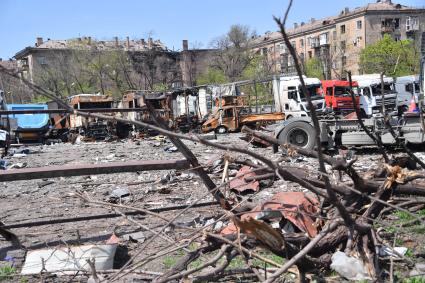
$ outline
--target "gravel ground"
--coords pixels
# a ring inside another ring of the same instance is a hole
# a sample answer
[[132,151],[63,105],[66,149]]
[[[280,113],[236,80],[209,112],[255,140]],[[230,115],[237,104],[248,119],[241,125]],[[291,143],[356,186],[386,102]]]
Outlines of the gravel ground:
[[[191,204],[199,199],[203,202],[212,201],[200,179],[189,170],[179,172],[169,171],[150,171],[144,172],[57,178],[46,180],[36,180],[5,182],[0,184],[0,209],[1,221],[6,225],[43,220],[84,216],[117,212],[109,207],[89,204],[72,195],[78,191],[86,192],[93,200],[108,201],[112,191],[118,188],[130,190],[132,197],[124,199],[125,203],[134,207],[146,209],[178,205]],[[184,157],[178,152],[167,152],[163,150],[173,145],[166,140],[162,141],[154,137],[137,140],[125,140],[108,143],[103,142],[72,144],[61,144],[37,146],[27,146],[31,153],[21,157],[11,156],[6,158],[10,164],[38,167],[54,165],[67,165],[85,163],[96,164],[106,162],[140,160],[180,159]],[[122,217],[97,220],[13,229],[28,249],[33,249],[50,246],[55,246],[68,242],[99,243],[109,238],[114,231],[123,240],[126,234],[140,231],[140,227],[134,224],[133,220],[156,231],[164,223],[153,217],[132,216],[131,221]],[[176,221],[178,225],[195,228],[203,225],[208,219],[220,216],[220,210],[216,205],[207,207],[190,209]],[[241,139],[242,134],[227,134],[218,136],[214,142],[226,144],[234,144],[276,160],[282,156],[278,153],[273,154],[271,148],[256,148]],[[255,203],[268,199],[277,191],[304,190],[297,185],[280,180],[249,198]],[[225,152],[191,142],[184,141],[203,165],[221,156]],[[380,166],[381,157],[373,151],[358,156],[355,167],[363,172]],[[302,170],[318,170],[317,161],[307,158],[298,158],[286,161],[286,165],[296,167]],[[158,237],[144,251],[141,256],[156,252],[160,249],[169,246],[168,242]],[[144,266],[148,270],[162,272],[167,269],[162,258]],[[167,235],[175,242],[188,236],[189,231],[177,229],[173,231],[167,231]],[[0,261],[11,250],[10,243],[0,238]],[[134,254],[140,244],[126,241],[125,245],[130,256]],[[161,212],[160,214],[170,220],[178,211]],[[217,184],[221,182],[221,172],[210,175]],[[153,234],[149,231],[142,231],[146,240]],[[170,182],[159,182],[168,178]]]

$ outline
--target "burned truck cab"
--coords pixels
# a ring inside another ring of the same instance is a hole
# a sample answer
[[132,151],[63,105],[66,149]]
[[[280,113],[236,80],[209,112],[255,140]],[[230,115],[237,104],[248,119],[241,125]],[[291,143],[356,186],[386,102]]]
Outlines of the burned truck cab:
[[[110,136],[114,135],[114,126],[111,122],[92,117],[85,117],[78,115],[70,114],[69,123],[71,131],[77,132],[86,137],[97,140],[101,140],[105,139]],[[108,96],[99,94],[80,94],[68,97],[68,104],[74,109],[78,110],[97,109],[108,108],[108,109],[112,108],[113,102],[114,102],[112,98]]]

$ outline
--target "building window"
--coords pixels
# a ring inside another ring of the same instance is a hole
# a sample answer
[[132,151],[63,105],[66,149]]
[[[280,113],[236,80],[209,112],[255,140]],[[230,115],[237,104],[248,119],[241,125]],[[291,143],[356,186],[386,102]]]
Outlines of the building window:
[[356,37],[355,41],[353,43],[354,46],[360,46],[361,44],[362,38],[363,37],[359,36],[357,37]]
[[320,45],[324,45],[328,44],[328,33],[322,33],[324,34],[320,34],[319,39],[319,41]]
[[28,65],[28,59],[26,58],[22,59],[21,58],[20,62],[22,66],[23,67],[27,67]]
[[362,21],[360,20],[356,22],[356,25],[358,30],[362,29]]
[[395,20],[394,18],[394,25],[395,29],[399,29],[400,25],[400,19],[396,18]]
[[419,18],[417,17],[410,17],[410,16],[406,18],[406,30],[407,32],[411,31],[415,31],[419,30]]
[[312,51],[308,51],[308,58],[311,59],[312,57]]
[[295,50],[296,48],[296,42],[295,41],[291,41],[291,45],[292,45]]
[[346,62],[347,64],[346,60],[347,60],[346,56],[342,56],[341,61],[343,67],[346,66]]
[[262,55],[267,55],[268,50],[266,46],[265,48],[262,48]]
[[383,19],[381,23],[382,31],[385,32],[392,32],[396,29],[399,29],[400,25],[400,19],[398,18],[394,18],[396,19]]
[[346,29],[345,25],[341,25],[340,28],[340,32],[341,34],[345,34],[346,30]]
[[308,37],[307,40],[307,46],[311,46],[311,37]]
[[303,49],[304,45],[304,39],[300,39],[300,45]]
[[44,57],[36,57],[36,59],[38,63],[38,64],[43,65],[47,65],[46,58]]
[[345,53],[346,47],[346,41],[345,40],[340,42],[340,47],[343,53],[344,51]]
[[337,32],[335,29],[333,32],[333,40],[336,40],[337,36]]
[[280,53],[285,53],[286,51],[286,44],[284,43],[280,43],[279,48],[280,46]]

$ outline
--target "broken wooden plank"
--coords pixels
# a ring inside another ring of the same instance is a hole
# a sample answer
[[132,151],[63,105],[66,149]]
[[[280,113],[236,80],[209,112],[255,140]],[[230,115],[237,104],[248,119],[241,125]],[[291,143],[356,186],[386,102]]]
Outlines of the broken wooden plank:
[[0,171],[0,182],[37,179],[77,176],[115,173],[144,171],[155,170],[169,170],[174,169],[178,170],[191,168],[188,160],[147,160],[145,161],[135,161],[113,162],[98,164],[84,164],[61,166],[52,166],[33,168],[15,169]]

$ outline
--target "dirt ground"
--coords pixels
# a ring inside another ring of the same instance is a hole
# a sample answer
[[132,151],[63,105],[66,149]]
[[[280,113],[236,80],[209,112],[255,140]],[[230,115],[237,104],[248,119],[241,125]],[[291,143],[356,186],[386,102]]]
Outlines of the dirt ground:
[[[3,224],[8,225],[34,221],[85,216],[118,212],[107,205],[88,204],[72,194],[78,191],[87,193],[93,200],[108,202],[112,191],[118,188],[127,189],[131,195],[121,200],[126,205],[146,209],[192,204],[196,201],[207,202],[213,200],[200,179],[189,170],[177,171],[148,171],[144,172],[57,178],[53,179],[4,182],[0,184],[0,213]],[[25,247],[29,250],[68,244],[85,243],[102,243],[114,233],[121,239],[123,250],[117,264],[121,264],[137,252],[144,242],[149,240],[154,231],[158,231],[165,222],[151,216],[132,216],[129,220],[123,217],[12,229],[19,237]],[[6,157],[10,165],[30,167],[38,167],[54,165],[67,165],[85,163],[95,164],[107,162],[137,160],[184,159],[179,152],[164,151],[173,145],[166,139],[152,138],[106,142],[72,144],[68,143],[37,146],[26,146],[30,153],[20,157],[12,156]],[[175,223],[175,230],[168,229],[164,232],[171,240],[176,242],[190,235],[190,231],[182,228],[187,227],[192,229],[202,227],[207,224],[209,219],[219,218],[221,210],[215,204],[203,207],[193,208],[182,214]],[[281,153],[272,153],[272,149],[255,147],[240,138],[244,134],[227,134],[218,136],[214,143],[232,143],[276,160],[281,157]],[[254,195],[240,196],[255,204],[269,198],[277,191],[304,190],[297,185],[279,180]],[[206,166],[219,158],[225,152],[191,142],[184,141],[194,153],[201,163]],[[357,156],[356,169],[363,172],[380,166],[381,158],[373,149]],[[165,272],[175,261],[175,254],[170,257],[160,257],[141,268],[154,272]],[[307,158],[296,158],[286,161],[287,166],[297,167],[301,170],[317,170],[317,161]],[[139,257],[154,254],[171,244],[165,240],[157,236],[141,253]],[[18,258],[24,254],[12,250],[9,242],[0,237],[0,262],[8,255]],[[128,234],[142,231],[139,241],[128,241]],[[221,170],[210,175],[217,185],[221,182]],[[179,210],[159,213],[167,219],[171,219]],[[27,283],[40,280],[31,277],[26,277]],[[143,280],[143,276],[133,277],[126,279]],[[138,227],[133,220],[146,227]],[[237,171],[231,168],[231,176]],[[51,282],[62,282],[57,278]],[[10,282],[16,282],[14,277]]]

